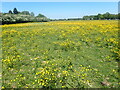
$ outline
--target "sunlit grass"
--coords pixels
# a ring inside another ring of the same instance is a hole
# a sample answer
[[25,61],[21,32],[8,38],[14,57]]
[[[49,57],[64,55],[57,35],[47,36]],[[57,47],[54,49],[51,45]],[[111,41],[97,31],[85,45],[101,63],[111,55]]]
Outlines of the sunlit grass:
[[24,24],[20,24],[2,25],[2,47],[3,57],[2,62],[3,88],[105,88],[118,87],[118,66],[117,62],[119,58],[118,39],[118,21],[109,20],[109,21],[102,20],[100,21],[67,21],[47,22],[42,24],[28,23]]

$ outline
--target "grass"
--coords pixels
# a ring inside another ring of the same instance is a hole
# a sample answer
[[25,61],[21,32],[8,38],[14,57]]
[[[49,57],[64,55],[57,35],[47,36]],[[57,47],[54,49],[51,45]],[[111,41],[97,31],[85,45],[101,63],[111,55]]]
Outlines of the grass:
[[2,28],[2,51],[3,55],[2,62],[2,88],[114,88],[119,87],[118,66],[119,59],[118,38],[118,24],[117,26],[118,21],[112,20],[106,21],[108,20],[101,20],[99,21],[64,21],[50,22],[46,22],[42,24],[30,23],[23,24],[19,24],[3,25]]

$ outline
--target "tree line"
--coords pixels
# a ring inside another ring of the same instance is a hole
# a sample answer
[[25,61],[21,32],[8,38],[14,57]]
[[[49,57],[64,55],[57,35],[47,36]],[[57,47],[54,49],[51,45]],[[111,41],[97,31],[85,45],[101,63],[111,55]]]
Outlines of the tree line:
[[104,14],[93,15],[87,16],[83,16],[83,18],[81,19],[86,20],[116,20],[120,18],[120,14],[111,14],[108,12],[107,12]]
[[0,22],[3,22],[0,24],[7,24],[18,23],[31,22],[46,22],[50,20],[45,16],[41,14],[38,14],[36,17],[33,12],[25,11],[23,11],[21,12],[16,9],[18,8],[14,8],[13,11],[11,10],[8,11],[8,13],[0,13]]
[[75,20],[116,20],[120,19],[120,13],[118,14],[111,14],[108,12],[107,12],[103,14],[93,15],[88,16],[84,16],[81,18],[75,18],[61,19],[52,19],[52,21],[62,21]]
[[81,18],[75,18],[61,19],[50,19],[45,16],[41,14],[38,14],[36,17],[33,12],[25,11],[21,11],[23,12],[18,11],[17,8],[14,8],[13,11],[11,10],[8,11],[8,13],[4,13],[0,12],[0,21],[1,23],[0,24],[8,24],[17,23],[32,22],[40,22],[55,21],[61,21],[76,20],[116,20],[120,19],[120,13],[118,14],[110,14],[109,12],[103,13],[105,14],[92,15],[88,16],[84,16]]

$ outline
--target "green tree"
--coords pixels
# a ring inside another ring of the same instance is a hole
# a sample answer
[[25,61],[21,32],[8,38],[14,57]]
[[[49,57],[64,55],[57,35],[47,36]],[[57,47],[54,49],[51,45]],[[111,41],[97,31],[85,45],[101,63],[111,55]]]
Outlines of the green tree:
[[21,14],[28,15],[30,15],[29,11],[22,11]]
[[38,14],[37,18],[38,17],[47,17],[43,15],[41,15],[43,14]]
[[114,14],[110,14],[110,19],[116,19],[116,15]]
[[34,17],[35,16],[33,12],[31,12],[30,15]]
[[99,19],[97,15],[96,14],[93,18],[94,20],[98,20]]
[[104,19],[104,18],[102,14],[98,14],[97,16],[99,20]]
[[14,7],[13,12],[14,14],[18,14],[19,13],[17,9],[15,8]]
[[103,13],[104,19],[108,19],[106,20],[110,19],[110,13],[108,12],[107,11],[104,15]]
[[115,17],[118,17],[116,18],[120,20],[120,13]]
[[90,20],[93,20],[94,19],[94,15],[90,15],[92,16],[89,16]]
[[8,13],[11,14],[12,14],[12,11],[10,9]]
[[83,20],[90,20],[90,17],[89,16],[85,16],[84,15]]

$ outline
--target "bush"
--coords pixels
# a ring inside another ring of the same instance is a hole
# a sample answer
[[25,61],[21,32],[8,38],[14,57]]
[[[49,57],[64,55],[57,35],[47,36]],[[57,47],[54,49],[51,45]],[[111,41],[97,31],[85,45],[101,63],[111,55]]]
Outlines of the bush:
[[49,19],[45,17],[35,17],[30,15],[16,14],[1,14],[0,17],[0,22],[2,22],[2,24],[8,24],[17,23],[30,22],[45,22],[49,21]]

